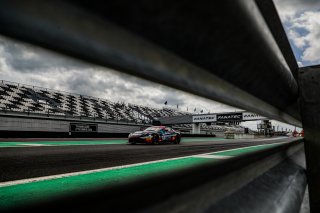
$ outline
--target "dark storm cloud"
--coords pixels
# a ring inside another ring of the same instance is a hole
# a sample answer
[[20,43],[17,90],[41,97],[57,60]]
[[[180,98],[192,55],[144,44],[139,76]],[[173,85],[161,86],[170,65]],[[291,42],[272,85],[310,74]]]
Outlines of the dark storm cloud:
[[121,72],[108,70],[108,72],[112,71],[112,76],[116,76],[124,80],[124,81],[134,83],[134,85],[130,85],[134,87],[129,88],[133,90],[143,87],[156,88],[162,87],[160,86],[162,85],[157,85],[154,83],[150,81],[144,80],[128,74],[122,73]]
[[87,67],[86,64],[76,60],[47,51],[35,46],[33,46],[19,42],[0,36],[0,45],[3,49],[2,53],[0,57],[4,59],[7,66],[18,72],[44,72],[53,69],[83,69]]
[[113,72],[109,72],[106,70],[83,70],[81,71],[74,71],[67,77],[63,79],[63,83],[61,82],[59,83],[64,85],[65,90],[70,91],[75,91],[79,94],[109,99],[108,95],[115,99],[123,100],[128,99],[135,99],[137,95],[141,94],[144,90],[141,88],[148,88],[146,87],[142,87],[141,84],[142,80],[134,79],[129,78],[131,77],[119,75],[119,73]]
[[98,82],[94,80],[86,73],[82,73],[76,72],[72,77],[65,79],[65,82],[66,90],[71,91],[75,91],[79,94],[92,96],[94,95],[96,91],[100,91],[101,89],[101,84]]
[[[44,73],[50,72],[54,70],[62,71],[77,70],[87,72],[87,69],[98,70],[103,70],[107,72],[111,71],[108,68],[102,67],[88,63],[49,51],[41,48],[24,43],[13,40],[6,37],[0,36],[0,47],[4,49],[0,53],[0,59],[2,58],[8,67],[12,70],[17,72],[26,73]],[[113,71],[113,76],[119,76],[126,81],[131,82],[135,82],[139,88],[145,86],[152,87],[155,85],[151,82],[142,80],[136,77],[129,75],[120,73]],[[77,88],[77,82],[74,82],[75,86],[71,85],[70,88]],[[75,78],[77,80],[81,78]]]
[[163,105],[166,100],[167,102],[167,104],[170,105],[175,105],[180,104],[178,105],[183,105],[185,104],[185,100],[181,97],[181,94],[179,94],[175,91],[171,89],[161,88],[165,91],[163,97],[154,96],[148,97],[155,103],[161,105]]
[[[0,47],[4,48],[0,53],[0,58],[4,59],[4,61],[8,67],[12,70],[18,72],[29,73],[43,73],[50,72],[54,70],[64,71],[73,70],[77,70],[87,72],[87,69],[92,69],[103,70],[108,72],[109,69],[84,62],[62,55],[57,54],[38,47],[23,43],[0,36]],[[152,82],[144,81],[140,79],[133,76],[113,72],[113,75],[117,76],[121,75],[121,78],[129,82],[133,82],[137,83],[137,86],[147,86],[151,87],[153,83]],[[77,82],[72,82],[71,88],[79,88]],[[79,77],[73,79],[77,80],[82,79]]]

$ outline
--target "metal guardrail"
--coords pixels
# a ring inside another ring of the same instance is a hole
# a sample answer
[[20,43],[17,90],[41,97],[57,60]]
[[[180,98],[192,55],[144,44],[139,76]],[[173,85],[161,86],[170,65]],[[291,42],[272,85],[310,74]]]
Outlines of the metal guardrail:
[[319,114],[320,102],[319,95],[320,87],[319,83],[320,77],[320,66],[318,64],[317,66],[305,67],[299,70],[300,98],[302,119],[305,135],[305,145],[306,159],[308,168],[307,172],[308,178],[310,201],[310,208],[312,212],[320,212],[320,185],[319,181],[320,177],[320,157],[319,159],[320,147],[319,143],[320,135],[319,126],[320,112]]
[[[301,120],[298,102],[297,66],[280,21],[272,1],[252,0],[202,1],[155,1],[139,0],[135,1],[121,0],[105,1],[49,1],[32,0],[28,1],[8,0],[0,0],[0,33],[4,35],[28,42],[93,63],[105,66],[230,105],[301,127]],[[131,210],[141,210],[137,199],[142,195],[146,206],[142,209],[166,211],[170,207],[190,207],[189,211],[199,210],[190,205],[197,200],[204,205],[195,205],[200,208],[213,208],[223,198],[238,189],[250,178],[257,177],[285,163],[284,168],[293,168],[277,177],[294,175],[296,182],[294,188],[299,189],[288,196],[284,208],[278,211],[289,212],[296,211],[306,183],[303,170],[285,159],[292,150],[302,145],[288,144],[262,152],[255,153],[216,165],[207,165],[178,173],[166,174],[162,176],[111,188],[105,188],[100,191],[73,197],[67,197],[54,203],[47,203],[52,210],[65,210],[74,207],[92,210],[96,208]],[[310,164],[312,172],[308,173],[314,180],[319,179],[318,158],[311,154],[308,162],[317,161]],[[315,213],[319,207],[317,183],[311,182],[311,201]],[[318,148],[315,137],[310,133],[319,136],[310,126],[309,139],[312,143],[307,148],[313,153],[312,148]],[[268,209],[276,209],[271,203],[259,202],[257,204]],[[33,211],[43,211],[40,204],[29,208]],[[216,187],[220,193],[213,197],[210,188]],[[184,193],[193,197],[184,203]],[[170,202],[164,203],[164,199],[175,194]],[[275,196],[270,193],[268,199],[272,200]],[[313,122],[304,118],[307,125]],[[309,103],[305,102],[302,106],[307,108]],[[180,205],[171,205],[177,201]],[[318,111],[311,107],[313,113]],[[110,201],[106,207],[106,200]]]

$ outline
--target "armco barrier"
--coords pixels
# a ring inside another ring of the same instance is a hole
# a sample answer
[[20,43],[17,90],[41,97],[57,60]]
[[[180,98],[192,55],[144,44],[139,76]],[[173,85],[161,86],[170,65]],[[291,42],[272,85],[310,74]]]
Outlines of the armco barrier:
[[[275,119],[301,126],[300,115],[297,102],[298,96],[298,86],[294,76],[298,68],[279,18],[272,2],[268,2],[256,0],[243,0],[216,2],[196,3],[192,1],[164,1],[150,5],[147,1],[139,0],[134,2],[126,1],[109,1],[104,4],[93,1],[44,1],[34,0],[26,2],[15,0],[2,0],[0,11],[0,33],[95,63],[193,93],[204,97],[209,98]],[[84,21],[79,22],[77,17],[86,17]],[[195,8],[191,12],[188,8]],[[41,19],[41,24],[36,21]]]
[[[308,168],[311,210],[315,213],[320,212],[320,187],[319,132],[319,105],[318,67],[299,69],[275,7],[273,1],[253,0],[201,1],[151,1],[143,0],[131,1],[121,0],[99,1],[58,1],[50,0],[46,1],[36,0],[25,1],[13,0],[0,0],[0,33],[13,38],[38,45],[76,58],[131,74],[246,110],[273,119],[299,126],[305,125],[306,153]],[[177,189],[177,193],[187,192],[190,187],[200,184],[208,189],[207,181],[221,177],[225,180],[214,186],[228,187],[232,184],[226,176],[238,179],[240,170],[247,168],[246,174],[255,176],[255,164],[262,168],[268,163],[275,163],[272,159],[266,157],[266,153],[256,153],[234,162],[230,160],[220,167],[207,167],[206,173],[201,172],[202,167],[182,174],[188,176],[167,176],[160,179],[153,179],[114,188],[100,194],[99,199],[88,202],[69,202],[78,200],[68,199],[58,202],[65,205],[50,205],[55,208],[77,204],[79,208],[88,203],[94,203],[96,208],[105,207],[104,200],[112,200],[113,205],[106,207],[111,209],[116,205],[123,209],[131,207],[137,209],[139,204],[134,203],[136,197],[144,194],[145,203],[156,206],[161,210],[167,210],[161,203],[166,194],[160,192],[166,189]],[[299,198],[305,186],[303,171],[289,160],[286,172],[280,177],[296,177],[293,183],[298,190],[289,194],[284,201],[283,209],[272,209],[276,198],[271,194],[267,197],[261,196],[271,202],[250,202],[264,207],[272,212],[292,212],[292,207],[297,213],[297,205],[301,205]],[[287,153],[288,146],[282,146],[279,156],[273,152],[278,158]],[[169,207],[182,207],[172,202]],[[276,182],[269,179],[265,183],[270,184]],[[130,205],[123,205],[123,200],[128,201]],[[237,204],[245,209],[244,202]],[[303,109],[299,109],[298,99]],[[238,175],[227,176],[233,172]],[[191,198],[198,198],[199,193]],[[32,210],[42,210],[40,207]],[[206,192],[204,189],[197,192]]]

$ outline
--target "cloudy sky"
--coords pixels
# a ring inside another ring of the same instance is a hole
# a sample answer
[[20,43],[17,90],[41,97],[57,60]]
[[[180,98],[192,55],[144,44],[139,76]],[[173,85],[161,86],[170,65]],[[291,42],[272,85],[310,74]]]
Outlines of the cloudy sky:
[[[205,112],[227,112],[240,110],[229,106],[209,100],[201,98],[157,84],[143,80],[111,70],[106,68],[84,63],[68,57],[59,55],[31,45],[15,41],[0,35],[0,80],[4,80],[43,87],[53,89],[108,99],[112,101],[121,101],[155,107],[163,107],[165,101],[168,101],[168,105],[176,108],[178,103],[179,110],[188,111],[192,111],[196,108],[198,113],[201,109]],[[320,34],[320,1],[314,0],[276,0],[275,2],[299,65],[300,66],[306,66],[314,64],[320,64],[320,44],[319,40]],[[286,128],[292,127],[275,121],[274,125]],[[245,125],[255,128],[257,122],[250,122]]]
[[292,47],[294,53],[300,67],[305,66],[320,64],[320,22],[320,0],[274,0],[275,4],[283,24]]

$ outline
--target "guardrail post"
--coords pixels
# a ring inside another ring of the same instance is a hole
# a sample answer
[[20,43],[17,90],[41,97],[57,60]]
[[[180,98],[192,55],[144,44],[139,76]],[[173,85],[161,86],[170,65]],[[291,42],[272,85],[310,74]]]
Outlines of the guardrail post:
[[319,156],[320,150],[320,95],[319,97],[320,89],[320,66],[314,66],[310,67],[300,68],[299,73],[300,97],[301,114],[305,135],[305,148],[307,168],[307,173],[309,189],[310,201],[310,206],[311,212],[320,212],[320,154]]

